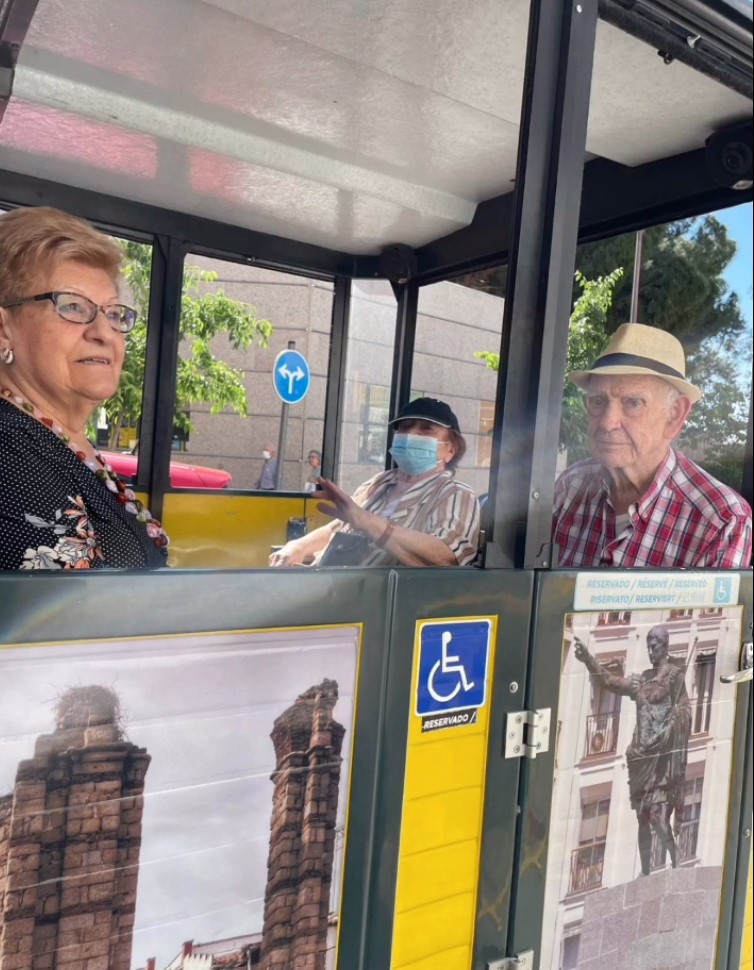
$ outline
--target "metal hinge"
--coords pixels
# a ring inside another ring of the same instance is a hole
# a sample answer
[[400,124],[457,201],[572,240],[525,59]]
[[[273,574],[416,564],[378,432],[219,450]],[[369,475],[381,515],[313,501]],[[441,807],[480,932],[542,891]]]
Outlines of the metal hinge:
[[505,759],[522,758],[533,759],[549,750],[550,740],[551,708],[545,708],[532,711],[521,711],[508,713],[506,724]]
[[508,957],[498,960],[491,961],[486,964],[486,970],[533,970],[534,966],[534,950],[529,950],[513,957]]

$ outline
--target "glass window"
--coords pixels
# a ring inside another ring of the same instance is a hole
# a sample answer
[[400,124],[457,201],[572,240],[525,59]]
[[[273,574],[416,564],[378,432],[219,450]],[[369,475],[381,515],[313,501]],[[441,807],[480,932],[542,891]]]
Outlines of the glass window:
[[[635,271],[636,233],[628,234],[579,246],[576,265],[581,277],[574,285],[575,310],[571,318],[568,370],[589,368],[617,327],[631,319],[631,296],[635,279],[639,289],[638,321],[669,331],[680,339],[687,353],[687,378],[705,394],[693,407],[687,425],[674,445],[717,479],[739,491],[742,487],[745,445],[752,381],[752,205],[746,204],[723,211],[653,227],[641,234],[641,257]],[[561,465],[570,464],[588,456],[587,419],[580,390],[566,380],[561,429]]]
[[606,839],[610,808],[610,798],[590,798],[589,792],[583,792],[583,798],[578,847],[572,852],[571,863],[570,893],[581,893],[599,888],[602,884]]
[[692,735],[700,735],[709,733],[712,710],[712,703],[715,681],[716,659],[716,651],[697,656],[693,670],[693,691],[691,699],[692,711]]
[[[312,451],[321,452],[333,297],[331,283],[232,262],[188,254],[185,263],[173,448],[178,459],[171,464],[171,484],[175,487],[211,487],[303,491],[311,470],[307,458]],[[278,473],[282,404],[274,389],[272,373],[275,358],[292,343],[308,362],[311,373],[311,388],[301,403],[289,405],[282,465]]]
[[355,280],[352,284],[348,342],[343,393],[344,402],[337,482],[350,495],[360,485],[384,469],[386,464],[389,400],[394,351],[397,303],[391,287],[385,280]]
[[560,966],[561,970],[577,970],[579,953],[581,934],[577,931],[563,938],[561,961]]
[[419,294],[416,337],[412,374],[412,397],[424,395],[438,398],[447,402],[455,412],[467,444],[467,452],[458,469],[457,477],[474,488],[479,495],[488,492],[497,380],[496,370],[488,365],[488,359],[494,364],[500,349],[504,302],[501,296],[486,289],[487,284],[476,277],[467,277],[458,282],[445,281],[420,287]]

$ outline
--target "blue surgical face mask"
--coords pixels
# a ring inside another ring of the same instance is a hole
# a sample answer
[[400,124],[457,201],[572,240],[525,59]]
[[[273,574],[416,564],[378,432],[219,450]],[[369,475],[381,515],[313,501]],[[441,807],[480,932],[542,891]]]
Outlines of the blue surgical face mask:
[[438,462],[438,441],[434,437],[404,433],[396,433],[390,449],[390,453],[400,470],[411,476],[420,476],[436,469]]

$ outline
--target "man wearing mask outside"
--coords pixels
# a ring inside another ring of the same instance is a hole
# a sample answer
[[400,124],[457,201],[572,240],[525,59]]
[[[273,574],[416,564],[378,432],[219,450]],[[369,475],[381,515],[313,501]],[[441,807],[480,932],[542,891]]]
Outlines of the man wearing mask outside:
[[309,464],[309,468],[306,480],[304,484],[304,491],[309,493],[317,490],[321,479],[321,454],[318,450],[312,449],[309,453],[308,458]]
[[[358,488],[352,498],[324,477],[320,479],[318,496],[328,504],[319,504],[320,510],[333,517],[334,521],[307,535],[288,543],[270,557],[271,566],[293,566],[313,563],[368,566],[449,566],[470,564],[476,556],[479,538],[480,512],[476,496],[471,488],[455,479],[455,468],[467,449],[456,416],[446,402],[422,397],[406,405],[392,422],[395,432],[390,452],[398,467],[378,474]],[[353,537],[354,557],[349,561],[332,563],[330,546]]]
[[267,443],[264,447],[262,454],[264,462],[260,476],[254,486],[255,489],[264,490],[274,490],[276,486],[276,473],[277,467],[276,448],[272,443]]

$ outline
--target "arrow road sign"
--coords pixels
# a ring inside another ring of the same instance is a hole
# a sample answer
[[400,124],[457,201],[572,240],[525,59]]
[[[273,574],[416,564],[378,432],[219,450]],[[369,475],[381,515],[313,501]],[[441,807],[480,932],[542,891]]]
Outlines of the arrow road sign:
[[310,388],[310,371],[308,363],[300,352],[288,349],[277,355],[273,368],[273,383],[276,393],[285,404],[295,404],[303,400]]

